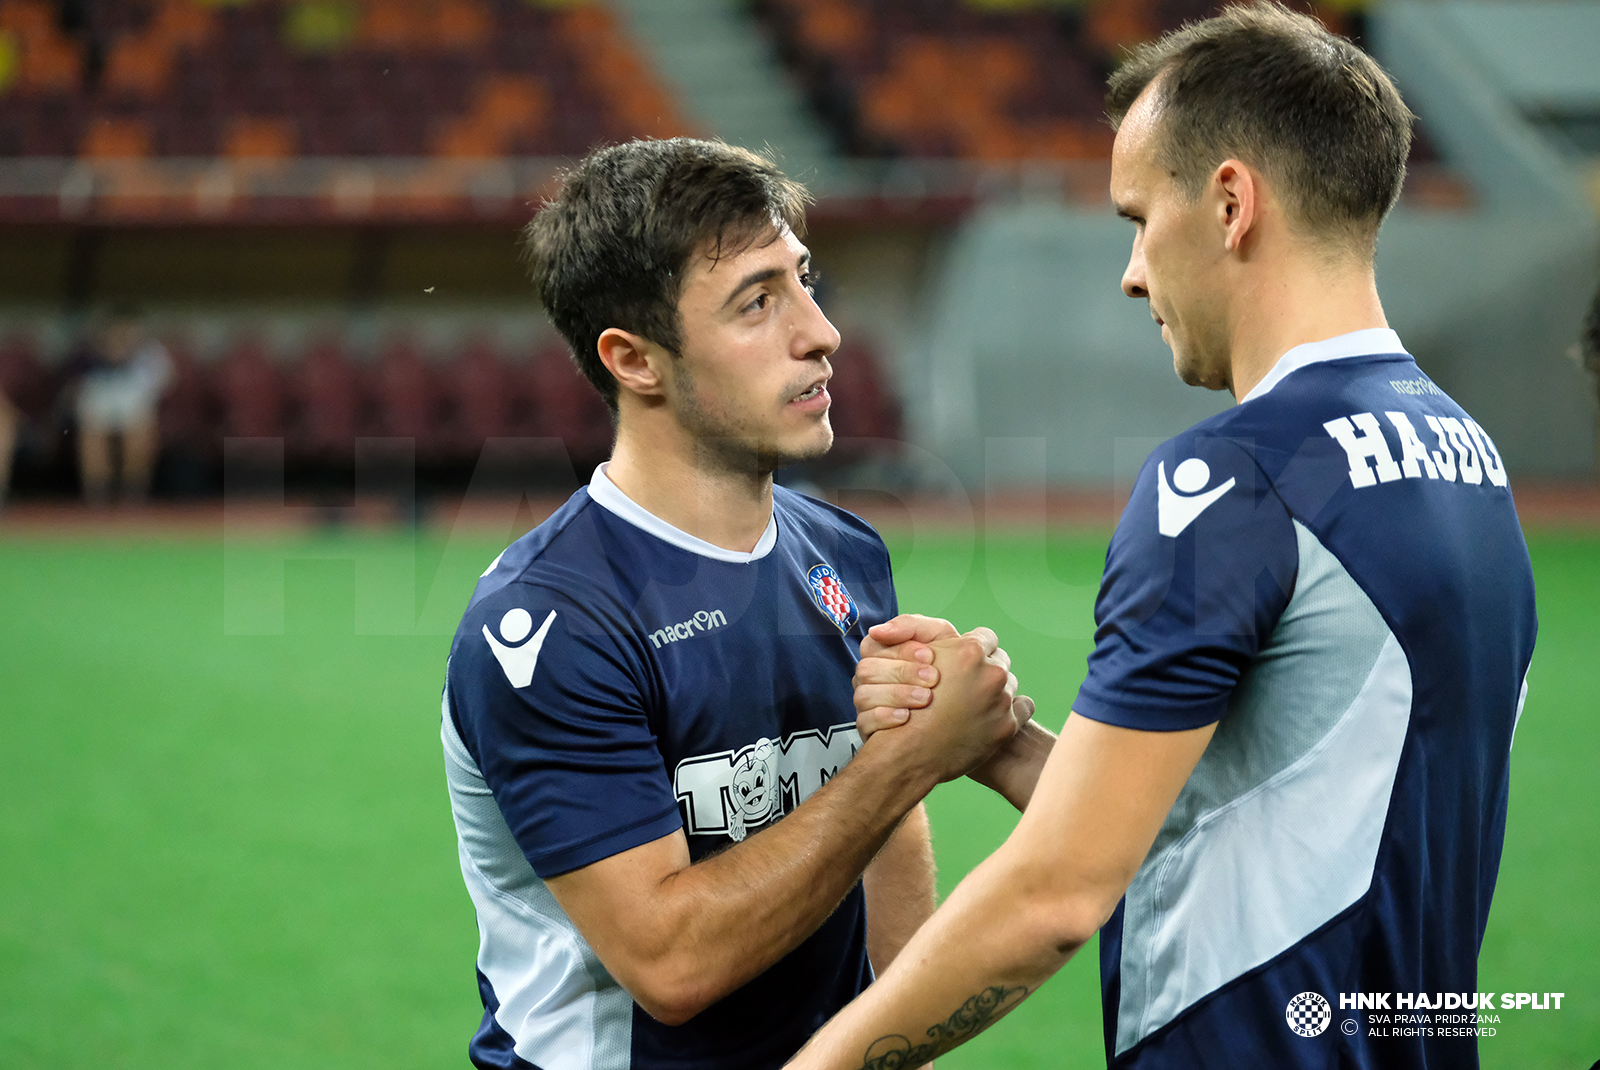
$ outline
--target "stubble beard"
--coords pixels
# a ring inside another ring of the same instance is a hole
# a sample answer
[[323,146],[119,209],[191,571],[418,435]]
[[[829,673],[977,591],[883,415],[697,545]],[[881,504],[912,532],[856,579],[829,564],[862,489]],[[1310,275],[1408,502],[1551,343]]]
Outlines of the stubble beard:
[[700,446],[700,463],[708,469],[726,474],[765,477],[782,467],[822,457],[831,449],[834,438],[827,411],[819,417],[825,434],[818,443],[796,450],[783,448],[776,443],[768,441],[740,414],[707,402],[691,374],[680,366],[678,378],[679,391],[678,420],[684,428],[693,434]]

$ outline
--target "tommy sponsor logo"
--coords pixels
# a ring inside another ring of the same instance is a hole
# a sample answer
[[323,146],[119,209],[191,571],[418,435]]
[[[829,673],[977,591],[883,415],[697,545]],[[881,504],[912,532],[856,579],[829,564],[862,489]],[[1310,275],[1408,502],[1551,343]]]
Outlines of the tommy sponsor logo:
[[694,637],[700,633],[727,625],[726,616],[719,610],[701,610],[683,622],[665,626],[649,633],[649,637],[655,649],[660,649],[663,645]]
[[858,621],[858,608],[837,573],[829,564],[819,563],[808,570],[807,579],[813,600],[820,610],[843,632],[847,632]]
[[850,761],[862,743],[852,721],[820,730],[810,729],[777,740],[762,738],[745,747],[681,760],[673,771],[674,790],[684,812],[687,833],[697,835],[727,835],[737,841],[772,820],[794,809]]
[[504,614],[499,623],[500,638],[496,638],[487,625],[483,626],[482,633],[489,647],[513,688],[525,688],[531,683],[540,651],[557,613],[552,609],[532,638],[528,638],[532,628],[532,616],[523,608],[513,608]]
[[1400,448],[1400,462],[1396,462],[1383,426],[1373,412],[1359,412],[1327,422],[1322,425],[1346,452],[1352,485],[1357,489],[1404,479],[1426,478],[1477,485],[1487,480],[1493,486],[1504,487],[1509,483],[1503,462],[1487,432],[1470,419],[1422,414],[1422,419],[1440,448],[1428,449],[1408,413],[1387,410],[1384,414]]
[[1158,462],[1158,530],[1162,536],[1175,537],[1180,534],[1209,507],[1236,485],[1236,479],[1232,477],[1211,490],[1204,490],[1211,477],[1210,467],[1201,458],[1189,458],[1176,466],[1169,486],[1163,462]]
[[1315,1037],[1321,1035],[1328,1027],[1332,1019],[1332,1009],[1326,998],[1316,992],[1302,992],[1291,999],[1286,1008],[1286,1021],[1292,1031],[1302,1037]]

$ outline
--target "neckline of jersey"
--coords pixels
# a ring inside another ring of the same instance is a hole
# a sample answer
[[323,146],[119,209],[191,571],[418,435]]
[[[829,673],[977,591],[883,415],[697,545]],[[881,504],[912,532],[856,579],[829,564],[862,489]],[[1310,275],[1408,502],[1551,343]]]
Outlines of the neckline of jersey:
[[609,462],[603,462],[595,470],[588,488],[590,496],[596,503],[626,522],[680,549],[716,560],[731,563],[749,563],[762,559],[770,553],[776,543],[777,527],[775,511],[754,548],[747,552],[725,549],[678,529],[632,500],[611,481],[606,473]]
[[1295,346],[1282,355],[1267,374],[1239,403],[1243,404],[1265,395],[1292,372],[1313,364],[1342,359],[1380,354],[1403,354],[1411,356],[1401,343],[1398,335],[1392,328],[1367,328],[1322,340]]

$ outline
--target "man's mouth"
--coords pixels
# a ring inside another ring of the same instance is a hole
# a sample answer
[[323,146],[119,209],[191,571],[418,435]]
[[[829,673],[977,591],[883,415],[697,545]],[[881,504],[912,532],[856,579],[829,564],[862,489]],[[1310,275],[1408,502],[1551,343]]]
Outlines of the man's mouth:
[[790,402],[801,403],[813,400],[824,393],[826,389],[827,379],[823,379],[814,383],[807,389],[792,398]]

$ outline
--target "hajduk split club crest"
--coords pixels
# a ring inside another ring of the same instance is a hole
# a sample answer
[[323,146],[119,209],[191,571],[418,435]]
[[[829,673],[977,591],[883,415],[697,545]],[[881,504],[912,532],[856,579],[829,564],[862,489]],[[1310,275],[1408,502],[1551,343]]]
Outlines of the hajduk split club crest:
[[818,607],[842,632],[848,632],[858,619],[858,609],[841,579],[830,565],[819,563],[811,568],[807,574],[808,584],[814,601]]

